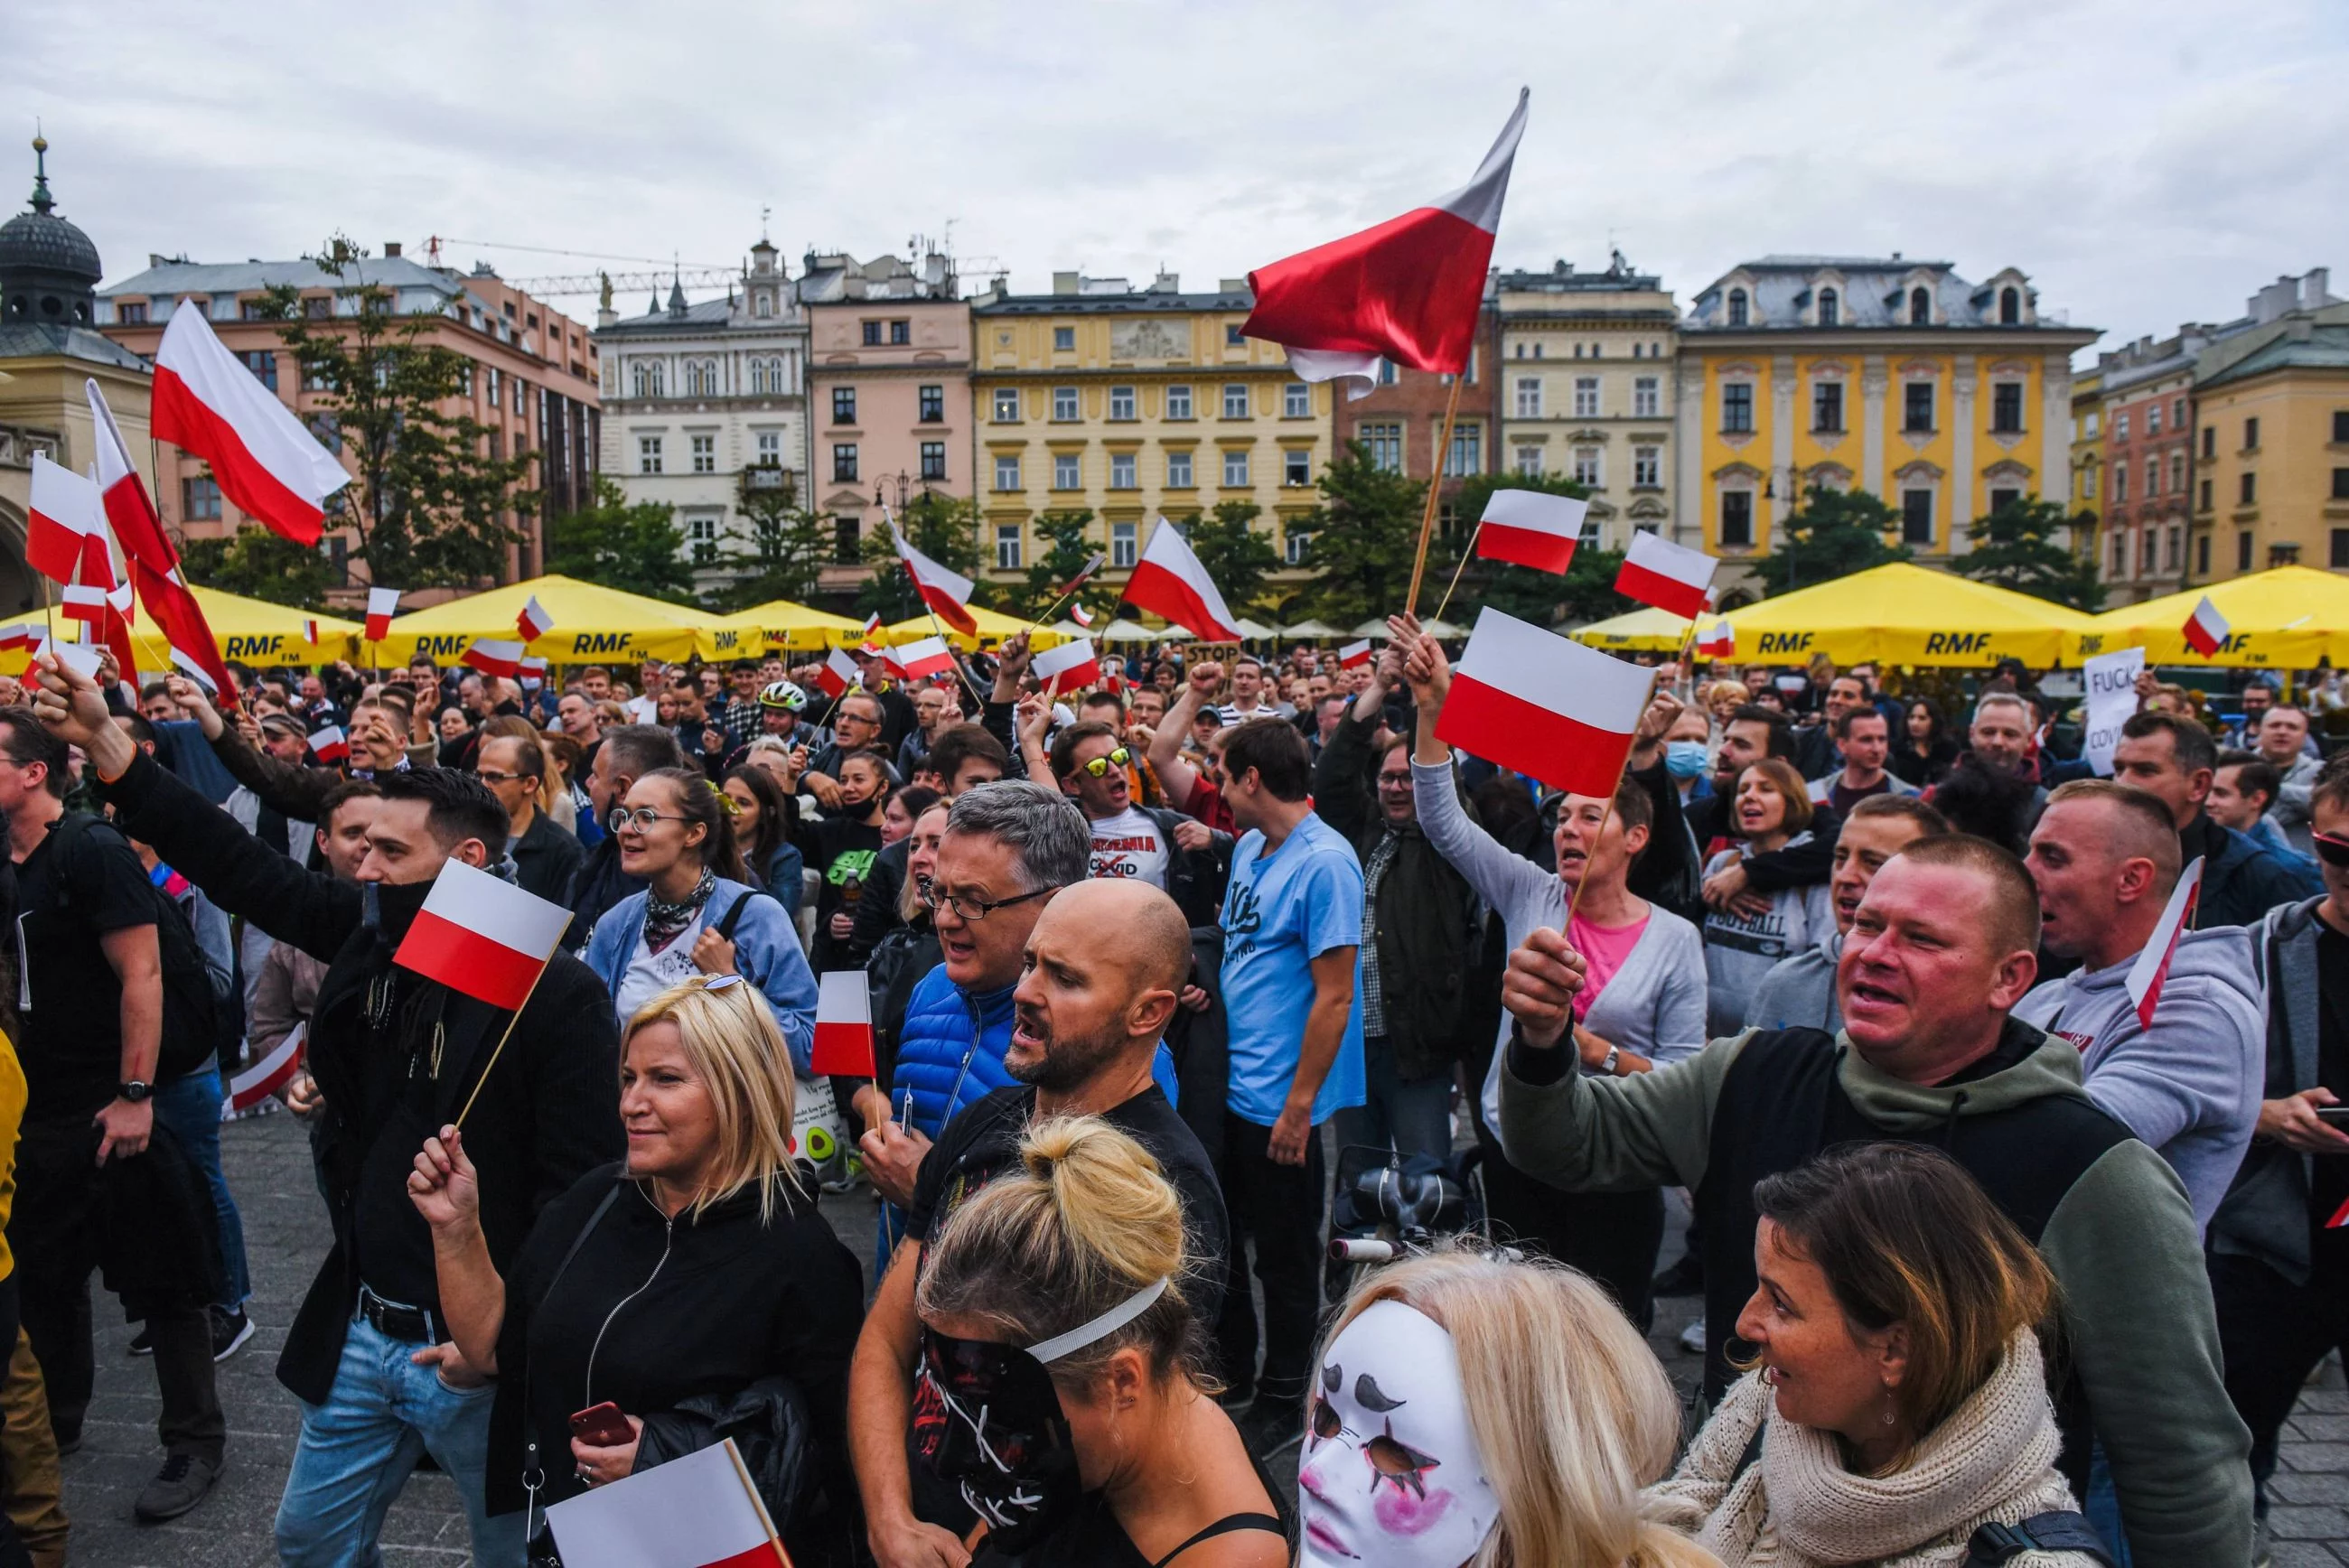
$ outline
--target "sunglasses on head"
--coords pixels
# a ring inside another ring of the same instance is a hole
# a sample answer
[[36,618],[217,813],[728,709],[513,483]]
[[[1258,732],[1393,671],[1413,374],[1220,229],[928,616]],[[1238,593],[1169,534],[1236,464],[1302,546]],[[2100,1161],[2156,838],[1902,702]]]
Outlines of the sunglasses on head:
[[2313,846],[2319,857],[2327,863],[2336,867],[2349,868],[2349,840],[2338,836],[2317,833],[2313,835]]
[[1132,760],[1129,748],[1119,747],[1104,756],[1090,759],[1080,765],[1082,771],[1096,779],[1104,778],[1112,767],[1123,769]]

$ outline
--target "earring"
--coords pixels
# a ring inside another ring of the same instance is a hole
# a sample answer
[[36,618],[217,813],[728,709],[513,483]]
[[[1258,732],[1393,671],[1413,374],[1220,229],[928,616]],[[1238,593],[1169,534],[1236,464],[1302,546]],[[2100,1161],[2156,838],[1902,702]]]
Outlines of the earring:
[[1889,1427],[1894,1425],[1896,1421],[1893,1389],[1887,1387],[1885,1391],[1885,1408],[1881,1418],[1883,1424]]

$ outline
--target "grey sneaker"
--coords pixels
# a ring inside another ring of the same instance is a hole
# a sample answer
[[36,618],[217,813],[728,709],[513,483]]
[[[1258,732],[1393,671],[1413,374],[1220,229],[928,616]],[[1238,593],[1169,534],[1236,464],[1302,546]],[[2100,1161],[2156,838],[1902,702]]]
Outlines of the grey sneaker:
[[183,1515],[201,1503],[220,1478],[221,1468],[187,1452],[170,1453],[160,1470],[140,1492],[134,1503],[134,1514],[140,1522],[150,1523],[160,1522]]

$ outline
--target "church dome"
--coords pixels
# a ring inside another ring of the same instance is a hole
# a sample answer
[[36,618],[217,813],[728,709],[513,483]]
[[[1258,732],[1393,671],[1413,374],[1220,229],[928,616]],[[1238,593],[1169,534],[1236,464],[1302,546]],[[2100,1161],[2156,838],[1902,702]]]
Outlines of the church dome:
[[94,318],[94,290],[103,275],[99,254],[88,235],[71,222],[55,212],[45,170],[46,139],[36,137],[33,144],[36,156],[36,178],[28,210],[0,224],[0,322],[89,325]]

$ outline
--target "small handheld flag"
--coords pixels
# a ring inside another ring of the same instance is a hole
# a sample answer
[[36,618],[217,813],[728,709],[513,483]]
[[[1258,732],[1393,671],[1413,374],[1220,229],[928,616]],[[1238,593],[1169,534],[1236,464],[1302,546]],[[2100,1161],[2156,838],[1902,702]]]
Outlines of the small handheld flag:
[[1496,490],[1487,500],[1476,538],[1476,555],[1561,574],[1568,569],[1589,507],[1585,500],[1532,490]]
[[374,587],[369,590],[365,621],[364,640],[372,642],[382,641],[388,636],[391,621],[398,611],[401,591],[394,588]]
[[[1057,599],[1064,599],[1073,594],[1107,562],[1107,553],[1097,552],[1092,555],[1082,568],[1053,595]],[[1089,624],[1090,621],[1081,620],[1079,624]]]
[[1616,592],[1693,622],[1708,609],[1708,593],[1719,561],[1699,551],[1675,544],[1652,532],[1634,531],[1615,584]]
[[1081,627],[1089,628],[1093,624],[1094,616],[1081,604],[1072,604],[1070,608],[1070,615],[1072,621]]
[[1701,633],[1695,641],[1694,649],[1697,656],[1716,660],[1725,660],[1734,656],[1735,642],[1733,628],[1726,620],[1719,620]]
[[819,997],[812,1046],[812,1070],[816,1076],[875,1077],[874,1042],[866,975],[861,969],[827,972],[819,978]]
[[1340,647],[1339,651],[1339,662],[1341,668],[1349,669],[1368,665],[1372,660],[1372,645],[1369,639],[1363,639]]
[[2133,964],[2127,979],[2127,986],[2142,1027],[2150,1028],[2180,934],[2191,927],[2204,870],[2204,859],[2198,856],[2182,872],[2164,909],[2159,923]]
[[1464,653],[1436,727],[1436,738],[1572,793],[1612,798],[1652,687],[1654,672],[1623,662],[1488,607],[1482,612]]
[[860,683],[862,672],[854,657],[842,649],[833,649],[830,653],[825,663],[817,672],[817,683],[827,696],[836,699]]
[[2196,653],[2207,658],[2215,656],[2225,645],[2230,632],[2230,624],[2206,593],[2201,598],[2181,631],[2184,640]]
[[900,673],[904,679],[916,680],[950,672],[954,667],[954,655],[942,638],[928,637],[897,646],[884,655]]
[[398,965],[502,1009],[520,1009],[572,920],[571,912],[453,858],[445,862],[394,958]]
[[350,755],[347,738],[342,727],[330,725],[310,734],[307,738],[309,749],[320,763],[330,765],[347,760]]
[[1124,601],[1155,614],[1206,642],[1237,644],[1245,640],[1224,598],[1178,529],[1161,517],[1127,582]]
[[1057,676],[1061,689],[1074,691],[1089,686],[1100,679],[1101,668],[1092,640],[1078,637],[1036,655],[1030,666],[1038,678],[1049,684]]
[[461,663],[485,675],[511,678],[517,676],[524,645],[518,642],[484,639],[476,639],[460,656]]
[[545,634],[555,624],[552,616],[533,594],[518,614],[516,621],[518,634],[524,643],[529,643]]
[[733,1439],[645,1469],[547,1507],[546,1518],[567,1568],[791,1568],[762,1504],[751,1488]]
[[306,1040],[307,1021],[297,1023],[280,1044],[260,1061],[233,1078],[228,1087],[227,1103],[232,1110],[246,1110],[285,1088],[301,1066]]
[[905,570],[930,612],[965,635],[977,636],[978,625],[966,606],[975,586],[972,580],[937,562],[915,548],[905,538],[891,516],[889,522],[892,537]]

